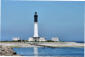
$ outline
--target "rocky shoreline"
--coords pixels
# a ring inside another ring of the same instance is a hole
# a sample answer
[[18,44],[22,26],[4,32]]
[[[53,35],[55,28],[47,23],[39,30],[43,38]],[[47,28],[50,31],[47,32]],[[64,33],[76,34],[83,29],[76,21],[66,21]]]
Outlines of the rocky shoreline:
[[14,52],[12,48],[16,48],[27,47],[36,47],[34,46],[41,47],[57,47],[55,48],[60,47],[83,47],[84,48],[85,43],[81,43],[71,42],[39,42],[35,44],[36,43],[30,42],[25,43],[23,42],[1,42],[0,45],[0,56],[22,56],[15,53],[17,52]]
[[1,46],[0,44],[0,56],[20,56],[15,53],[17,52],[14,52],[12,48],[7,46]]

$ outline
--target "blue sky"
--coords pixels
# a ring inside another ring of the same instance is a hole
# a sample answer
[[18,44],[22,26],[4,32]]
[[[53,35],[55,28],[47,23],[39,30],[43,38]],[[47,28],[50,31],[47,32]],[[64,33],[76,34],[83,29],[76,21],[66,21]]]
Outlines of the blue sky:
[[39,2],[27,1],[17,1],[3,0],[2,3],[2,21],[1,19],[2,23],[1,22],[2,28],[1,26],[2,30],[2,40],[10,40],[14,37],[17,37],[18,36],[22,38],[23,39],[27,39],[32,36],[33,36],[33,24],[34,26],[33,19],[34,19],[33,16],[35,11],[37,11],[39,16],[38,18],[39,22],[38,21],[39,27],[39,35],[43,37],[46,37],[46,39],[51,39],[53,37],[57,37],[55,36],[59,37],[60,40],[65,41],[83,41],[84,37],[84,3],[82,2],[41,2],[37,1]]

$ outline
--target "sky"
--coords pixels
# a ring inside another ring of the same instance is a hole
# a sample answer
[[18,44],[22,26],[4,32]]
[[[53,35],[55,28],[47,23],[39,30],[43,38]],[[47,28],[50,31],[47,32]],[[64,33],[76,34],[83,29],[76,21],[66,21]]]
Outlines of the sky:
[[64,2],[55,1],[51,2],[53,1],[42,1],[44,2],[38,1],[17,1],[3,0],[2,2],[1,13],[2,11],[1,28],[1,40],[12,40],[13,37],[21,37],[19,38],[27,40],[28,38],[33,36],[34,20],[34,14],[36,10],[38,14],[38,19],[39,23],[38,21],[39,35],[40,37],[44,37],[48,40],[51,40],[52,37],[60,37],[58,38],[62,41],[83,41],[84,39],[84,2],[68,2],[62,1]]

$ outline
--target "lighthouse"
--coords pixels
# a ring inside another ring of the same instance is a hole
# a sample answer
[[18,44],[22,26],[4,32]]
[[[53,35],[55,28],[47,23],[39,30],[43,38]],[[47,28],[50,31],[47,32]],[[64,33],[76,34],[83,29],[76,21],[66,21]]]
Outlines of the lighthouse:
[[29,37],[28,41],[36,41],[34,42],[41,41],[46,41],[44,37],[39,37],[38,30],[38,15],[36,11],[34,14],[34,32],[33,37]]
[[40,38],[38,34],[38,17],[37,12],[35,12],[34,17],[34,37],[33,35],[34,41],[39,41],[39,37]]
[[37,12],[35,12],[34,19],[34,37],[38,37],[38,17]]

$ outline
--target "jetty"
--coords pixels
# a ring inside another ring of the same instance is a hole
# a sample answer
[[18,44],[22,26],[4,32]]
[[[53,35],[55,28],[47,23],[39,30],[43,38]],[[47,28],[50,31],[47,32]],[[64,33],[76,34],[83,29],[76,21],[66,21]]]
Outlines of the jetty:
[[35,44],[35,42],[4,42],[0,42],[0,45],[3,46],[8,46],[13,48],[16,47],[36,47],[34,46],[43,47],[41,46],[46,47],[84,47],[85,43],[81,43],[71,42],[36,42],[38,44]]
[[[56,47],[56,48],[59,47],[57,48],[62,47],[84,47],[84,43],[80,43],[72,42],[14,42],[10,41],[12,42],[8,41],[10,42],[0,42],[0,56],[20,56],[22,55],[18,55],[15,51],[14,53],[13,48],[16,48],[27,47],[27,48],[32,47],[34,48],[34,51],[36,51],[38,49],[34,47],[53,47],[51,48]],[[67,57],[69,56],[47,56],[49,57]],[[34,52],[36,56],[37,53],[38,55],[38,53],[39,52]],[[44,56],[38,56],[38,57],[42,57]],[[71,56],[69,57],[74,57],[75,56]],[[37,57],[35,56],[33,56],[31,57]],[[45,55],[44,57],[47,57]],[[77,55],[77,57],[78,57],[78,56]],[[79,55],[79,57],[80,57],[80,56]]]

